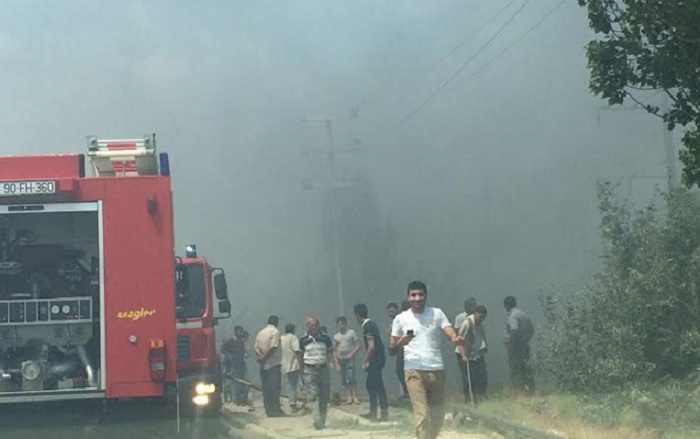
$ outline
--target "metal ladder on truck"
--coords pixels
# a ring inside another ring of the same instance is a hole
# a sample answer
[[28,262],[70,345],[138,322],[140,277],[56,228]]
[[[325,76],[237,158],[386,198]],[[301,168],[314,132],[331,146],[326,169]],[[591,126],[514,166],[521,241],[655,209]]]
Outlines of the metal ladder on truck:
[[[93,172],[96,177],[159,175],[159,165],[155,145],[155,133],[140,139],[99,139],[93,136],[88,137],[88,156],[91,160]],[[167,153],[160,154],[161,162],[160,173],[165,176],[163,165],[167,168]]]

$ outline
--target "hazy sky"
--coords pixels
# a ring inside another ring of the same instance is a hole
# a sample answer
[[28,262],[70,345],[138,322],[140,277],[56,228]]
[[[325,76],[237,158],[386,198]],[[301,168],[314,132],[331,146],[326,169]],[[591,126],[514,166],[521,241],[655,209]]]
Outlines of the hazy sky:
[[[590,37],[584,11],[568,0],[532,32],[524,36],[559,0],[469,1],[63,1],[5,1],[0,19],[0,119],[2,126],[1,154],[84,151],[84,136],[132,137],[156,131],[159,149],[172,154],[178,246],[192,242],[226,270],[247,325],[260,325],[271,311],[298,323],[306,312],[320,312],[329,324],[336,309],[328,191],[301,189],[304,178],[321,188],[330,180],[323,156],[302,153],[327,147],[323,124],[302,122],[314,118],[333,118],[336,148],[359,148],[338,158],[338,180],[359,182],[339,193],[341,252],[348,306],[365,299],[381,314],[386,301],[401,299],[406,283],[422,277],[435,293],[430,299],[454,316],[467,292],[494,310],[488,326],[495,335],[501,330],[503,294],[515,293],[535,312],[537,289],[555,283],[574,285],[594,269],[598,248],[595,180],[623,179],[623,193],[644,200],[654,184],[664,184],[662,129],[658,121],[640,111],[600,111],[605,103],[589,94],[584,45]],[[419,112],[401,122],[461,67],[461,74]],[[358,118],[348,117],[354,108],[360,109]]]

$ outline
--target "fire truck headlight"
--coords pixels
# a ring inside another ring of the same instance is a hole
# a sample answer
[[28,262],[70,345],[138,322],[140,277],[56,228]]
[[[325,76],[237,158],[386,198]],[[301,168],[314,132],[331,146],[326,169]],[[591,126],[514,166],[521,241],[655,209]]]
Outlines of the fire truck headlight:
[[209,404],[210,400],[210,399],[208,395],[198,395],[193,398],[193,403],[197,406],[204,406]]
[[195,388],[195,391],[197,395],[206,395],[210,394],[215,393],[216,389],[216,388],[215,384],[202,383],[198,383]]

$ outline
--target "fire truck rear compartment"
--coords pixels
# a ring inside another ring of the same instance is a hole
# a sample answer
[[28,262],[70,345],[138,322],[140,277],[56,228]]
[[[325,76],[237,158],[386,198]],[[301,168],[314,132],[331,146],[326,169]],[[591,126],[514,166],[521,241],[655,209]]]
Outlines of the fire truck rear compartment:
[[96,209],[86,209],[84,205],[94,203],[68,203],[62,207],[50,206],[2,206],[0,213],[0,396],[29,392],[52,393],[74,389],[97,390],[101,388],[100,377],[101,341],[100,332],[100,247],[98,213]]

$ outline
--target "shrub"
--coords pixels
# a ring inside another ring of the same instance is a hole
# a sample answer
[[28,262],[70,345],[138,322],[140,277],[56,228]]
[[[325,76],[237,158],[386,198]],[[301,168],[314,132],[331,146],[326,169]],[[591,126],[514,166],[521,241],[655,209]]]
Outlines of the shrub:
[[700,204],[693,193],[684,188],[658,195],[660,206],[653,204],[634,213],[627,202],[616,196],[616,186],[609,183],[598,183],[602,246],[601,268],[591,285],[573,294],[544,293],[540,298],[545,320],[540,326],[537,365],[540,372],[551,377],[559,388],[572,391],[608,391],[618,389],[632,382],[642,382],[666,377],[683,378],[700,364]]

